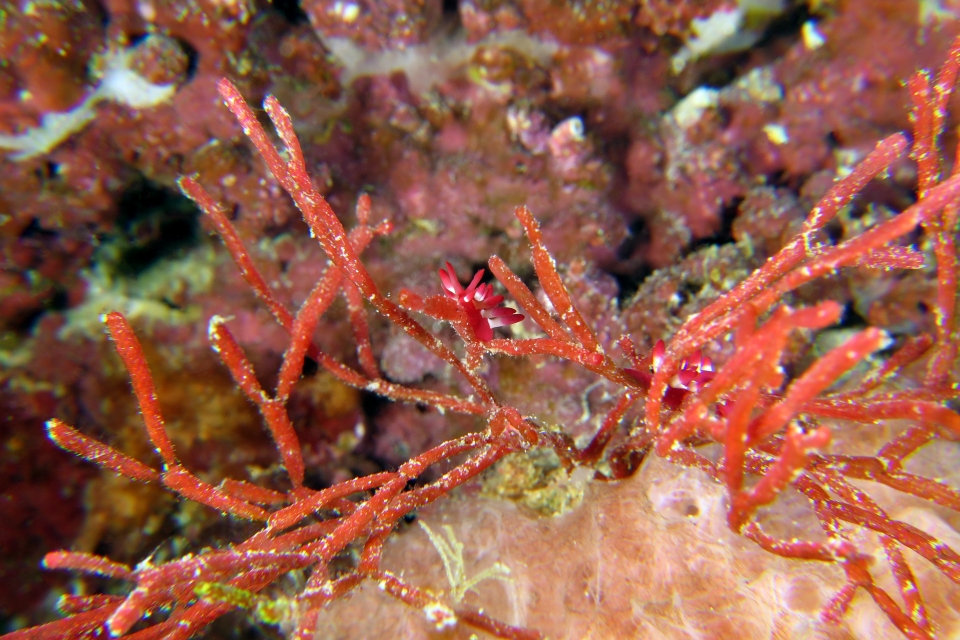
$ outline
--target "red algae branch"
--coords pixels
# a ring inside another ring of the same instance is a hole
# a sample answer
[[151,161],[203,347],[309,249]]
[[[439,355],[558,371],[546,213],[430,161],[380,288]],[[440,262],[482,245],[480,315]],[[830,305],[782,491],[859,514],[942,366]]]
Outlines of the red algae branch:
[[[378,283],[360,255],[389,225],[370,226],[370,200],[361,197],[354,229],[348,231],[313,182],[291,117],[271,95],[263,105],[283,145],[279,150],[235,85],[222,79],[217,89],[281,187],[290,195],[330,263],[295,314],[282,303],[217,201],[196,177],[181,177],[180,187],[211,220],[248,284],[290,337],[271,393],[262,386],[227,317],[215,316],[209,322],[209,340],[238,387],[259,411],[273,441],[288,484],[282,492],[239,479],[216,486],[186,468],[169,435],[147,354],[124,315],[113,311],[103,318],[133,386],[147,435],[162,464],[158,470],[55,419],[48,423],[49,437],[59,446],[104,468],[140,482],[159,483],[182,498],[253,524],[247,539],[154,564],[149,558],[133,568],[89,553],[64,551],[47,554],[45,565],[130,584],[122,596],[66,597],[64,619],[11,633],[6,638],[76,638],[96,634],[135,638],[188,638],[234,608],[249,609],[261,623],[278,625],[293,638],[308,640],[321,632],[325,614],[371,584],[440,632],[467,626],[505,639],[538,638],[552,631],[514,622],[452,596],[471,589],[451,583],[450,593],[418,585],[419,574],[385,569],[388,543],[404,518],[463,498],[460,490],[484,474],[501,474],[508,460],[542,449],[557,456],[570,474],[629,484],[656,464],[702,476],[722,507],[727,545],[754,545],[777,562],[804,562],[839,569],[844,578],[820,610],[818,624],[841,624],[861,591],[905,638],[934,638],[950,620],[948,608],[928,606],[936,595],[916,555],[955,591],[960,583],[960,553],[936,531],[898,518],[868,487],[884,484],[923,503],[958,512],[960,491],[946,482],[907,471],[908,458],[933,441],[960,441],[960,416],[947,404],[958,397],[955,229],[960,191],[958,168],[945,178],[939,143],[945,106],[960,67],[959,40],[934,83],[921,72],[910,84],[915,110],[913,151],[920,175],[916,203],[836,244],[822,231],[875,177],[889,169],[907,147],[904,135],[889,136],[815,205],[794,237],[747,278],[683,324],[648,356],[637,355],[629,335],[610,345],[576,303],[532,211],[521,205],[514,212],[530,246],[532,268],[544,297],[540,300],[503,259],[490,258],[490,271],[544,336],[493,338],[494,318],[514,326],[522,319],[511,308],[483,317],[504,299],[478,277],[464,290],[450,265],[441,274],[442,296],[427,299],[407,291],[394,300]],[[289,414],[289,400],[309,358],[337,380],[391,402],[416,404],[439,413],[480,417],[482,429],[432,446],[389,471],[360,475],[318,490],[306,486],[304,448]],[[844,309],[832,299],[789,305],[795,291],[844,269],[918,269],[926,259],[919,250],[895,242],[920,229],[932,244],[937,283],[935,330],[881,357],[894,344],[888,332],[874,326],[856,330],[841,344],[813,357],[801,372],[789,372],[784,364],[796,335],[823,330],[839,322]],[[481,365],[495,356],[512,360],[554,359],[584,370],[615,392],[595,434],[582,443],[502,400]],[[378,366],[369,325],[378,316],[454,370],[463,384],[440,391],[389,381]],[[352,326],[356,359],[338,359],[312,342],[318,325],[341,295]],[[773,525],[763,509],[802,499],[814,527],[798,535]],[[869,435],[870,453],[842,453],[830,449],[852,424]],[[733,345],[721,362],[703,355],[721,337]],[[893,383],[913,364],[925,368],[909,387]],[[612,500],[609,487],[588,489],[586,500]],[[300,578],[292,595],[273,588],[287,576]],[[866,531],[879,540],[879,555],[864,547]],[[435,330],[445,322],[455,326],[457,339]],[[442,557],[464,551],[454,537]],[[850,373],[865,364],[867,374]]]

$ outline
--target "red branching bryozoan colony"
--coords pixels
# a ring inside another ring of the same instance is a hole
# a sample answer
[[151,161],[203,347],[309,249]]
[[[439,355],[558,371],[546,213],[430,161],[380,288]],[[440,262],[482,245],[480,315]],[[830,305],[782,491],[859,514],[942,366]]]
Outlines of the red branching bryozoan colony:
[[[957,395],[956,230],[960,195],[960,172],[943,178],[938,139],[960,62],[960,40],[935,80],[920,72],[909,82],[914,101],[914,155],[919,168],[919,200],[905,211],[835,245],[819,232],[851,199],[907,149],[904,135],[887,137],[853,172],[839,180],[809,215],[800,233],[747,279],[683,324],[667,345],[647,358],[638,357],[628,336],[617,343],[627,359],[619,363],[573,303],[531,213],[522,206],[515,212],[531,244],[534,269],[553,310],[548,310],[501,258],[491,257],[488,267],[530,320],[542,330],[542,337],[509,339],[489,336],[488,317],[506,325],[520,319],[509,309],[482,316],[502,301],[485,284],[478,304],[457,297],[463,290],[451,268],[440,274],[446,295],[423,298],[404,290],[395,302],[380,290],[358,256],[388,225],[370,226],[368,197],[359,198],[357,227],[348,232],[312,184],[289,116],[272,96],[264,106],[286,150],[281,155],[235,87],[224,79],[219,92],[284,189],[291,195],[331,262],[296,314],[281,304],[257,269],[224,211],[194,178],[181,178],[181,188],[211,219],[243,275],[290,337],[273,394],[261,387],[246,356],[221,316],[210,319],[209,338],[239,387],[260,410],[290,480],[286,494],[230,479],[215,487],[183,468],[165,429],[149,368],[137,338],[121,314],[109,313],[104,319],[133,383],[149,436],[164,465],[158,471],[53,419],[48,424],[49,437],[61,447],[117,473],[144,482],[159,482],[187,499],[264,526],[246,541],[156,565],[146,560],[134,569],[94,555],[64,551],[48,554],[44,565],[130,582],[128,595],[64,596],[65,619],[10,634],[11,639],[80,637],[102,631],[133,638],[187,638],[235,606],[246,607],[266,622],[291,624],[297,639],[313,638],[320,609],[367,580],[424,615],[439,629],[462,623],[504,638],[539,638],[536,630],[512,627],[459,602],[448,602],[379,567],[384,541],[403,516],[450,493],[507,455],[537,445],[553,448],[567,467],[604,464],[615,480],[631,473],[642,454],[658,455],[680,465],[702,469],[727,489],[729,527],[778,556],[839,564],[847,581],[821,614],[826,620],[839,620],[862,588],[907,638],[933,638],[937,632],[904,551],[912,551],[960,585],[960,553],[925,531],[890,517],[855,481],[867,480],[960,512],[960,491],[942,482],[906,472],[903,461],[934,438],[960,439],[960,416],[945,405]],[[304,487],[304,459],[285,405],[308,356],[346,384],[392,399],[485,418],[487,429],[430,448],[393,471],[358,477],[318,491]],[[792,309],[782,301],[790,291],[844,267],[914,269],[924,266],[924,253],[893,242],[920,227],[930,243],[938,276],[935,335],[909,339],[853,385],[830,391],[851,368],[892,344],[885,332],[866,327],[787,382],[781,364],[791,334],[800,329],[819,330],[838,322],[842,309],[833,301]],[[623,389],[592,440],[583,449],[502,403],[478,371],[485,355],[556,357],[583,367]],[[459,372],[472,391],[465,397],[396,384],[380,375],[367,327],[365,303]],[[758,509],[774,501],[789,486],[810,500],[824,534],[820,540],[780,539],[763,530],[756,517]],[[357,367],[336,360],[315,347],[311,338],[323,314],[340,293],[346,297],[356,341]],[[869,425],[896,419],[907,425],[871,456],[820,453],[831,443],[831,419]],[[878,534],[889,566],[872,566],[850,539],[850,526]],[[293,570],[309,570],[301,592],[280,602],[258,593]],[[464,343],[463,356],[428,331],[415,313],[452,323]],[[734,353],[716,368],[700,354],[711,341],[726,337],[733,340]],[[611,447],[623,418],[643,398],[643,423]],[[431,483],[409,488],[429,467],[456,457],[463,460]],[[891,384],[905,366],[926,362],[920,382],[908,389]],[[349,569],[330,564],[349,547],[360,551]],[[723,454],[714,460],[701,453],[706,443],[719,443]],[[881,588],[877,576],[889,570],[896,594]],[[146,616],[149,625],[130,633]],[[479,291],[476,278],[466,291]]]

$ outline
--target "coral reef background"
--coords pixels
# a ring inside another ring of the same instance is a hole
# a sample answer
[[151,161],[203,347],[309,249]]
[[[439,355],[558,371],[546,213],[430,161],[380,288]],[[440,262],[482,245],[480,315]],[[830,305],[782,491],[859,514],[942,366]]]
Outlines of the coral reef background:
[[[212,481],[228,476],[268,482],[278,473],[269,435],[209,348],[206,321],[217,312],[233,315],[232,329],[260,372],[277,370],[287,339],[247,288],[198,211],[175,187],[179,175],[194,175],[228,208],[259,266],[292,306],[304,301],[326,261],[295,208],[219,102],[215,83],[226,75],[254,105],[271,92],[290,110],[318,189],[343,216],[363,192],[373,196],[373,220],[390,219],[395,232],[370,246],[364,262],[384,291],[436,292],[436,269],[446,261],[471,273],[496,252],[522,277],[531,277],[513,208],[524,203],[536,214],[579,307],[607,343],[629,333],[642,353],[779,249],[831,184],[890,133],[907,130],[910,100],[903,81],[916,69],[936,66],[960,30],[960,2],[921,0],[500,1],[72,0],[37,2],[10,0],[0,7],[0,369],[4,445],[0,475],[0,617],[4,631],[48,619],[66,577],[37,570],[42,555],[58,547],[97,552],[125,562],[174,557],[215,540],[242,538],[244,525],[158,490],[99,471],[50,445],[41,425],[54,416],[145,461],[155,455],[144,436],[125,374],[97,320],[106,311],[123,311],[147,347],[161,403],[181,460]],[[477,428],[477,421],[385,402],[318,372],[300,381],[289,406],[308,464],[308,484],[318,487],[397,465],[429,447]],[[931,330],[936,282],[927,271],[876,271],[840,275],[794,293],[797,303],[832,299],[846,306],[844,325],[818,335],[812,349],[825,350],[850,327],[864,322],[903,337]],[[577,438],[591,434],[610,399],[588,377],[555,363],[495,359],[487,373],[506,401]],[[447,367],[385,321],[370,328],[383,373],[392,381],[442,387],[453,377]],[[902,209],[915,198],[916,168],[905,158],[828,230],[841,239]],[[546,461],[522,492],[524,513],[562,511],[583,497],[529,492],[531,486],[569,483]],[[318,339],[327,353],[352,359],[346,306],[334,309]],[[470,510],[492,496],[520,498],[489,483]],[[504,618],[537,626],[506,599]],[[239,615],[220,621],[226,633],[250,625]],[[948,583],[945,610],[957,610],[956,586]],[[810,344],[797,344],[795,367],[800,371]],[[815,611],[818,605],[796,595],[798,611]],[[714,505],[685,516],[708,522]],[[406,545],[427,539],[414,530]]]

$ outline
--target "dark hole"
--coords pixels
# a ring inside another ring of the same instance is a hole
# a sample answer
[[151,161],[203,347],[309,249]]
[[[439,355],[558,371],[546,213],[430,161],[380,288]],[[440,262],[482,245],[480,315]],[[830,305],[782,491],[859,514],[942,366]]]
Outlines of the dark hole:
[[869,323],[858,313],[853,304],[846,304],[843,309],[843,312],[839,322],[836,326],[837,328],[858,329],[869,326]]
[[781,186],[785,187],[790,186],[790,180],[785,170],[779,170],[772,173],[767,176],[767,181],[770,186]]
[[304,359],[302,370],[302,377],[307,378],[315,376],[319,369],[319,365],[317,361],[307,355]]
[[700,76],[698,84],[704,86],[712,88],[722,88],[727,86],[736,78],[737,66],[733,64],[726,65],[707,68]]
[[677,289],[676,295],[678,299],[678,305],[682,306],[695,299],[703,289],[706,283],[702,282],[696,282],[688,280],[684,280],[680,284]]
[[127,275],[136,276],[161,259],[176,255],[199,244],[199,211],[193,203],[180,193],[145,178],[139,178],[127,188],[120,198],[117,226],[120,231],[122,247],[119,262],[116,266],[118,271]]
[[23,334],[29,333],[47,310],[42,307],[32,307],[28,309],[20,310],[6,319],[5,324],[8,328],[15,332]]
[[631,300],[638,290],[643,282],[649,275],[653,273],[653,270],[647,267],[643,267],[626,274],[616,273],[611,274],[616,280],[618,287],[617,301],[622,304]]
[[693,518],[699,516],[700,512],[699,507],[693,503],[688,503],[683,509],[683,516]]
[[110,555],[113,550],[110,547],[109,543],[105,540],[100,540],[97,544],[93,550],[92,550],[95,555],[102,556],[106,556]]
[[839,221],[835,220],[832,220],[823,227],[825,233],[829,239],[830,243],[835,244],[842,240],[843,236],[843,228]]
[[46,182],[58,179],[59,177],[59,171],[60,167],[57,163],[50,161],[46,161],[35,170],[35,174],[41,181]]
[[[632,298],[642,283],[653,271],[647,266],[641,266],[638,268],[612,273],[618,284],[618,301],[622,303]],[[629,224],[629,234],[617,249],[617,258],[622,261],[627,261],[632,257],[639,246],[649,240],[649,228],[644,218],[638,218]]]
[[720,227],[716,233],[693,242],[684,254],[685,256],[693,253],[702,247],[712,245],[721,245],[733,242],[732,227],[737,215],[740,204],[744,201],[744,197],[735,197],[727,204],[722,207],[720,214]]
[[69,297],[67,291],[59,289],[58,288],[46,302],[46,309],[54,311],[62,311],[67,309],[69,305]]
[[703,290],[705,283],[700,281],[685,280],[679,288],[679,294],[689,299],[694,298]]
[[187,57],[188,62],[186,76],[188,82],[195,76],[199,61],[199,52],[185,40],[177,38],[177,42],[183,50]]
[[329,486],[329,484],[322,474],[317,471],[308,469],[306,470],[303,483],[306,488],[314,490],[320,490]]
[[770,23],[761,39],[754,45],[754,49],[762,48],[770,44],[775,40],[785,37],[798,37],[803,24],[811,19],[812,15],[806,3],[793,3],[792,8],[781,14]]
[[644,218],[637,218],[628,225],[629,234],[617,250],[617,257],[621,260],[629,259],[633,254],[637,247],[645,241],[649,240],[650,234],[649,228]]
[[273,0],[272,4],[275,10],[279,12],[289,23],[296,25],[308,22],[308,17],[300,5],[299,0]]
[[468,285],[472,280],[476,273],[483,269],[484,273],[481,279],[481,283],[493,283],[494,278],[486,263],[481,262],[477,263],[472,263],[469,268],[469,272],[462,275],[467,282],[463,282],[464,286]]
[[181,310],[184,308],[180,304],[166,297],[161,298],[161,302],[170,309],[175,310]]
[[40,224],[38,218],[32,218],[30,223],[22,230],[19,237],[22,239],[35,239],[54,238],[58,235],[53,231],[43,228]]
[[386,406],[390,404],[390,401],[376,394],[365,391],[362,391],[360,398],[361,411],[368,419],[368,424],[374,424],[376,418]]

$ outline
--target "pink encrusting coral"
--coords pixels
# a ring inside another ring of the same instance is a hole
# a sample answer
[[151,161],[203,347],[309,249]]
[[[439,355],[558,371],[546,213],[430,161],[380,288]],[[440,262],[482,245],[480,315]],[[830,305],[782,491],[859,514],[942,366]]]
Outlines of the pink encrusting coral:
[[[910,80],[919,194],[905,209],[835,243],[823,230],[905,151],[905,136],[891,135],[828,191],[785,245],[758,268],[686,319],[644,359],[626,334],[613,344],[581,309],[549,250],[539,223],[527,207],[516,207],[515,217],[527,238],[538,294],[499,256],[490,257],[489,269],[524,313],[505,307],[480,272],[463,288],[450,264],[440,271],[443,296],[385,295],[360,255],[391,226],[371,223],[371,199],[359,198],[355,227],[348,232],[312,181],[291,117],[271,95],[263,105],[284,147],[278,151],[234,84],[222,79],[218,90],[276,179],[296,204],[330,262],[294,314],[260,271],[227,213],[194,177],[181,177],[180,188],[206,213],[249,286],[290,338],[271,391],[265,388],[224,316],[210,318],[208,337],[236,385],[262,416],[286,476],[283,487],[227,478],[216,484],[187,468],[169,433],[145,351],[123,314],[109,313],[103,318],[131,380],[149,439],[161,462],[159,470],[54,418],[47,423],[49,436],[57,445],[128,479],[161,485],[188,500],[254,523],[247,538],[167,560],[130,566],[87,552],[48,553],[44,565],[133,584],[123,593],[63,596],[64,619],[10,634],[11,639],[78,637],[106,632],[113,636],[186,638],[236,607],[303,640],[344,624],[326,617],[355,601],[365,614],[345,613],[360,625],[378,622],[367,584],[403,605],[425,626],[439,632],[469,633],[465,626],[507,639],[598,633],[705,633],[728,638],[745,632],[712,614],[719,605],[748,620],[772,619],[755,627],[757,636],[808,630],[830,636],[860,633],[863,615],[871,616],[869,638],[895,630],[909,638],[931,638],[956,632],[960,560],[953,523],[960,508],[960,493],[950,478],[916,469],[912,458],[929,456],[931,470],[941,467],[960,441],[960,416],[948,404],[957,398],[958,327],[955,235],[960,187],[957,166],[949,174],[939,146],[948,101],[960,69],[960,38],[935,79],[921,71]],[[414,455],[395,469],[362,474],[317,489],[309,487],[303,444],[290,416],[289,401],[310,362],[346,385],[392,401],[475,418],[481,428]],[[792,372],[783,367],[796,336],[826,330],[841,320],[842,306],[830,298],[793,306],[786,301],[844,269],[917,270],[928,265],[937,273],[933,331],[897,343],[881,328],[862,327]],[[588,374],[607,396],[591,434],[582,440],[503,400],[488,367],[528,361]],[[382,374],[371,333],[370,309],[439,360],[458,381],[441,387],[393,382]],[[404,518],[417,512],[445,569],[447,586],[395,564],[393,534]],[[339,298],[345,306],[356,353],[339,359],[313,343],[313,335]],[[469,571],[455,530],[429,527],[463,517],[478,534],[467,538],[474,549],[485,526],[502,532],[488,539],[484,563]],[[564,517],[543,525],[494,502],[469,503],[480,479],[486,496],[509,495]],[[623,554],[660,554],[642,543],[646,532],[670,546],[666,568]],[[530,326],[514,337],[493,337],[493,326],[517,325],[525,316]],[[922,232],[925,248],[897,244],[901,237]],[[565,553],[543,553],[553,535],[560,535]],[[633,594],[634,582],[647,580],[664,589]],[[459,340],[434,329],[452,323]],[[589,484],[592,478],[622,481],[603,487]],[[494,577],[506,596],[490,595]],[[546,613],[529,604],[538,599],[550,607]],[[721,345],[723,358],[704,355]],[[543,498],[547,483],[558,494]]]

